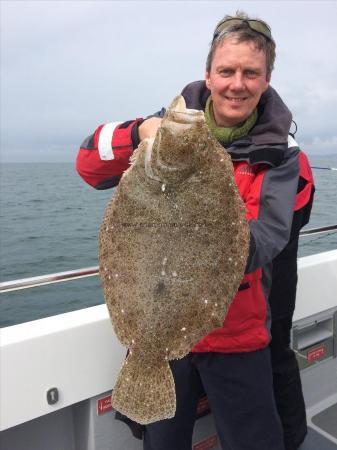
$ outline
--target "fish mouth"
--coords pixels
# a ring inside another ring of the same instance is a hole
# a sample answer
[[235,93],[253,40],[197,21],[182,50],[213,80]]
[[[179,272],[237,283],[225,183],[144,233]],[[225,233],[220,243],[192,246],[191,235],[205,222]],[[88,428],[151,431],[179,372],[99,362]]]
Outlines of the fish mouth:
[[185,100],[182,95],[179,95],[175,97],[168,108],[168,110],[180,113],[186,113],[187,109]]
[[184,124],[190,124],[196,121],[204,121],[204,115],[203,111],[192,109],[187,109],[186,104],[184,97],[181,95],[177,95],[174,99],[170,105],[167,110],[167,119],[173,122]]

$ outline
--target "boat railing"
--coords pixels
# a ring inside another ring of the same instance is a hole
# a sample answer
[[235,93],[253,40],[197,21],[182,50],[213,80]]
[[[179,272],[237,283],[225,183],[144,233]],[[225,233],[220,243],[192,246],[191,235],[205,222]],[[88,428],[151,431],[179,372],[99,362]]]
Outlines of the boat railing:
[[[36,287],[57,283],[81,279],[96,276],[99,274],[99,266],[94,266],[92,267],[74,270],[26,278],[2,282],[0,282],[0,293],[4,293]],[[303,230],[300,233],[300,237],[304,237],[331,232],[337,232],[337,224],[332,225]]]
[[0,283],[0,293],[4,293],[14,291],[47,285],[57,283],[91,277],[98,275],[99,271],[98,265],[93,267],[85,268],[74,270],[32,277],[26,278],[3,282]]

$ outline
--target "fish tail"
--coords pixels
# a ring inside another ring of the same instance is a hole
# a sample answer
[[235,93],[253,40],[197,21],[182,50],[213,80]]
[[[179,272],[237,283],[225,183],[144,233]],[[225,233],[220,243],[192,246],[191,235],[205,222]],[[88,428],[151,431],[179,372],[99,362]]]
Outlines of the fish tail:
[[157,364],[151,366],[142,359],[138,358],[133,354],[129,354],[118,376],[112,395],[111,401],[113,408],[138,423],[143,424],[148,424],[156,421],[174,417],[176,409],[176,405],[175,386],[173,376],[168,362],[164,360]]

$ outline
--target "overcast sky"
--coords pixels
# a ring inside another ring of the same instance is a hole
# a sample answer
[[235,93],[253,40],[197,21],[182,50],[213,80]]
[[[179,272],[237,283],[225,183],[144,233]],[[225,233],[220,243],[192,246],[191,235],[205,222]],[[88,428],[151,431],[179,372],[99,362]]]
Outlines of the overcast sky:
[[216,23],[226,14],[233,14],[237,8],[264,19],[270,24],[277,44],[277,56],[271,84],[277,90],[289,107],[298,126],[297,140],[308,153],[321,154],[337,153],[337,57],[337,3],[333,1],[75,1],[5,1],[1,0],[1,157],[3,162],[74,161],[80,143],[101,123],[145,116],[167,105],[187,82],[203,78],[205,61],[211,36]]

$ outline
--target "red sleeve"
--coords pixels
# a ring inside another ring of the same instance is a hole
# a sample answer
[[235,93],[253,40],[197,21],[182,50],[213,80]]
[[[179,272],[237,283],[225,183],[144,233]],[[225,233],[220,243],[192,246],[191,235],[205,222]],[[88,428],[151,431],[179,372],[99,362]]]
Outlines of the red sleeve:
[[138,126],[142,119],[137,119],[132,121],[121,123],[117,122],[100,125],[92,135],[85,139],[79,150],[76,161],[76,168],[80,176],[89,184],[97,189],[105,189],[113,187],[117,185],[124,171],[128,169],[130,156],[131,156],[135,147],[135,144],[132,138],[132,133],[138,130]]
[[299,155],[300,171],[300,176],[304,182],[304,187],[298,192],[296,196],[296,200],[294,209],[296,212],[308,204],[312,198],[312,194],[314,187],[314,181],[312,172],[308,158],[304,152],[300,151]]

